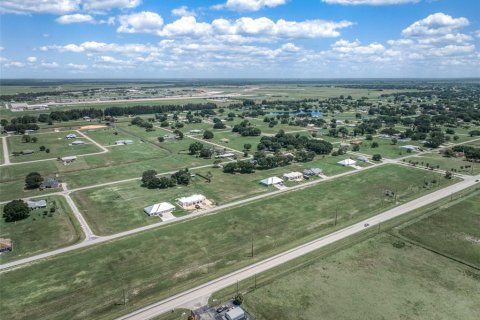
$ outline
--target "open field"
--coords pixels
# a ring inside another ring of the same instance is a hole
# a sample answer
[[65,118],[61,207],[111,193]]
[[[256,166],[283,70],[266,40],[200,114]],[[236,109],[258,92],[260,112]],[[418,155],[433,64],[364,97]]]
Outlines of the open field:
[[[254,137],[250,136],[244,137],[239,134],[231,132],[223,132],[221,133],[214,133],[214,139],[208,140],[220,145],[240,151],[244,151],[244,144],[251,144],[250,153],[254,153],[259,142],[260,142],[261,136]],[[222,139],[228,139],[228,142],[223,142]]]
[[480,268],[480,191],[476,191],[462,199],[440,209],[418,220],[399,227],[398,230],[401,236],[405,237],[434,250],[476,266]]
[[[251,174],[227,174],[218,169],[213,168],[207,169],[195,170],[191,173],[199,173],[205,177],[209,171],[212,175],[210,184],[203,178],[197,175],[189,186],[181,186],[165,189],[151,189],[143,188],[139,180],[116,184],[111,186],[84,190],[72,193],[72,195],[95,233],[99,235],[112,234],[159,221],[159,217],[149,217],[143,212],[143,208],[155,203],[166,202],[175,203],[177,198],[199,193],[204,195],[218,205],[246,198],[253,195],[278,190],[273,187],[268,188],[259,184],[260,180],[272,176],[282,177],[284,173],[295,171],[302,171],[307,168],[314,167],[321,167],[327,175],[342,173],[353,169],[336,164],[342,157],[328,157],[324,158],[305,163],[296,163],[285,167],[281,167],[268,170],[259,170]],[[173,215],[183,215],[187,213],[178,207]],[[295,185],[299,182],[287,182],[286,185]]]
[[[3,217],[0,221],[0,237],[12,239],[14,248],[12,252],[4,253],[0,255],[0,262],[3,263],[16,259],[22,258],[73,244],[79,241],[83,237],[77,222],[73,216],[68,205],[63,197],[56,196],[44,197],[47,202],[47,209],[33,209],[28,218],[14,223],[5,223]],[[56,203],[56,211],[50,214],[50,209],[54,206],[53,201]],[[0,210],[3,213],[3,204]]]
[[[55,158],[64,156],[79,155],[98,152],[101,151],[96,145],[84,138],[77,133],[77,139],[67,139],[65,138],[67,134],[76,132],[70,131],[64,132],[40,134],[32,134],[28,136],[38,138],[38,142],[34,143],[22,143],[22,136],[18,135],[12,136],[7,138],[10,155],[14,152],[20,152],[23,150],[33,150],[34,154],[24,155],[20,155],[16,157],[12,156],[10,158],[12,162],[20,162],[44,159]],[[70,145],[71,141],[80,140],[86,143],[83,145]],[[45,148],[50,150],[49,154],[44,151],[39,151],[39,146],[45,146]]]
[[445,157],[441,154],[432,152],[413,157],[408,160],[410,160],[425,165],[428,163],[431,166],[435,167],[439,166],[439,169],[443,170],[452,171],[464,174],[475,175],[480,173],[480,163],[478,163],[467,161],[462,157],[457,158],[453,157]]
[[[338,208],[338,229],[394,206],[392,199],[384,196],[384,188],[396,188],[398,204],[434,190],[423,188],[423,172],[411,168],[391,165],[387,165],[371,170],[270,199],[261,200],[245,206],[228,210],[216,215],[208,216],[148,231],[99,246],[77,251],[0,275],[2,302],[0,317],[22,319],[35,315],[36,319],[58,319],[99,318],[127,312],[147,303],[220,275],[332,231],[335,218],[335,209]],[[122,288],[126,289],[128,300],[127,307],[117,305],[122,299]],[[250,257],[252,235],[254,240],[255,258]],[[442,187],[453,181],[439,179]],[[374,184],[377,188],[364,188]],[[206,232],[213,229],[220,232]]]
[[[390,139],[384,139],[374,138],[372,141],[364,140],[360,147],[359,152],[369,155],[379,154],[385,158],[395,159],[404,156],[410,155],[414,155],[416,152],[409,153],[405,150],[399,148],[404,145],[412,145],[421,146],[418,142],[414,141],[402,142],[397,142],[397,144],[393,145]],[[371,146],[373,142],[378,142],[378,147],[374,148]]]
[[[480,296],[480,272],[418,247],[410,245],[400,248],[393,247],[396,238],[383,234],[322,259],[315,260],[311,264],[294,271],[272,281],[261,285],[246,295],[244,307],[259,320],[268,319],[318,319],[319,314],[324,319],[475,319],[480,310],[476,297]],[[275,272],[281,273],[281,268]]]

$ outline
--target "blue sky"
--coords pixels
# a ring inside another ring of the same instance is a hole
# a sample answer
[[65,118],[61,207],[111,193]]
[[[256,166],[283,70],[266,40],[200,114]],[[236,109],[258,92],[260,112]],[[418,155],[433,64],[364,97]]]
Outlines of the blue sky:
[[480,40],[480,0],[208,0],[1,0],[0,78],[238,78],[331,78],[370,77],[480,77],[480,54],[478,48]]

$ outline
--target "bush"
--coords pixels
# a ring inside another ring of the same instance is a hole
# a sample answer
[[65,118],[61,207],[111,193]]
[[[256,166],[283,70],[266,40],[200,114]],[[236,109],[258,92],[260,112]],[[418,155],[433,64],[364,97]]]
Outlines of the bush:
[[234,302],[235,305],[241,305],[243,303],[244,299],[243,295],[242,293],[238,293],[235,297],[233,302]]
[[392,245],[396,248],[401,248],[405,247],[405,242],[404,242],[400,240],[397,240],[393,242]]
[[372,156],[372,160],[376,161],[380,161],[382,158],[383,157],[379,154],[375,154]]

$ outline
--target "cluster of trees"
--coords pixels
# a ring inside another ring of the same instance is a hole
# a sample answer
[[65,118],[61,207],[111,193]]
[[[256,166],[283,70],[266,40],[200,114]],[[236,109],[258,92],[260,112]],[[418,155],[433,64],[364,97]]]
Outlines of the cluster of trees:
[[28,174],[25,179],[25,188],[28,189],[38,189],[44,180],[44,178],[37,172],[32,172]]
[[157,171],[153,170],[148,170],[143,172],[141,182],[142,180],[142,186],[151,189],[163,189],[173,187],[177,185],[187,185],[191,182],[191,177],[188,169],[183,169],[173,174],[169,177],[165,176],[157,177]]
[[232,132],[234,132],[238,133],[243,136],[258,136],[261,134],[261,130],[259,128],[253,127],[251,123],[247,120],[243,120],[242,122],[238,124],[233,127]]
[[239,161],[235,162],[231,162],[226,164],[223,168],[223,172],[228,173],[237,173],[247,174],[255,172],[255,165],[253,162],[247,161]]
[[474,162],[480,161],[480,148],[478,148],[470,146],[466,146],[462,145],[463,146],[455,146],[451,149],[455,152],[463,152],[467,161],[476,161]]
[[213,121],[214,122],[213,129],[225,129],[226,127],[226,125],[221,121],[222,120],[218,118],[214,118]]
[[34,136],[33,137],[29,135],[23,135],[22,138],[22,142],[25,143],[37,143],[38,141],[38,137]]
[[12,131],[18,133],[25,133],[26,130],[39,130],[39,126],[35,123],[37,123],[37,118],[38,117],[27,115],[21,117],[13,118],[9,121],[5,119],[1,119],[0,122],[1,126],[2,126],[4,131]]
[[198,141],[191,143],[189,147],[189,151],[190,155],[195,155],[204,158],[210,158],[213,156],[214,152],[215,151],[211,148],[207,148],[200,142],[196,142]]
[[257,146],[257,150],[262,151],[267,151],[276,152],[283,148],[290,150],[304,150],[313,152],[316,154],[330,154],[333,148],[332,144],[326,141],[322,140],[311,139],[305,136],[298,134],[293,135],[291,134],[287,134],[281,129],[276,135],[272,137],[264,136],[261,138],[260,142]]
[[198,103],[196,104],[190,103],[183,105],[162,105],[148,106],[144,106],[118,107],[110,107],[105,109],[104,114],[110,116],[115,116],[136,115],[147,114],[166,113],[176,111],[202,110],[209,110],[216,109],[217,105],[214,103]]
[[131,120],[131,124],[134,125],[145,128],[148,131],[153,131],[153,124],[150,122],[141,118],[142,117],[136,117]]
[[5,222],[12,222],[19,221],[25,219],[29,217],[30,211],[27,204],[24,201],[20,200],[13,200],[5,205],[3,211],[3,217],[5,220]]
[[207,140],[215,138],[214,137],[214,136],[213,132],[212,132],[208,130],[206,130],[205,132],[204,130],[203,137],[203,138]]

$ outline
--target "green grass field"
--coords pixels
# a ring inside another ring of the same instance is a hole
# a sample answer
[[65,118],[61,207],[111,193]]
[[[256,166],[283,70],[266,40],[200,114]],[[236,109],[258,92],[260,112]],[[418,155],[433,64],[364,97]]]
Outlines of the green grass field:
[[480,191],[475,192],[448,206],[445,206],[431,214],[419,220],[405,226],[399,228],[399,234],[434,250],[467,262],[480,268]]
[[[0,262],[3,263],[48,251],[73,244],[79,241],[83,236],[79,226],[72,214],[68,205],[63,197],[55,196],[44,197],[48,205],[46,209],[38,209],[32,210],[28,218],[14,223],[5,223],[3,217],[0,221],[0,237],[12,239],[14,248],[12,252],[4,253],[0,255]],[[56,201],[56,211],[50,215],[50,208],[53,207],[53,201]],[[3,204],[0,208],[3,215]],[[47,214],[43,213],[47,210]]]
[[[224,212],[145,232],[105,244],[74,252],[0,275],[2,299],[0,313],[1,318],[27,319],[33,317],[37,319],[51,319],[110,318],[220,275],[332,231],[335,209],[338,208],[338,229],[394,206],[392,200],[384,196],[384,188],[397,188],[398,195],[397,202],[402,203],[432,190],[423,188],[423,172],[407,167],[386,165],[371,170],[270,199],[263,200]],[[123,287],[128,297],[127,307],[117,305],[123,300]],[[254,239],[255,258],[251,259],[250,252],[252,235]],[[442,179],[440,188],[453,181]],[[376,186],[365,189],[365,185]]]
[[305,319],[351,319],[476,319],[480,309],[477,298],[480,294],[480,272],[457,263],[416,246],[408,245],[402,248],[395,248],[392,244],[397,240],[393,237],[383,234],[322,259],[315,260],[312,264],[287,274],[259,287],[246,295],[244,307],[259,320],[274,319]]
[[[257,146],[260,141],[261,137],[260,136],[256,137],[244,137],[238,134],[231,132],[223,132],[219,133],[214,133],[214,139],[208,140],[220,145],[240,151],[244,151],[244,144],[251,144],[250,154],[256,151]],[[223,142],[222,139],[228,139],[228,142]]]
[[450,157],[452,158],[445,157],[438,153],[428,153],[413,157],[409,159],[407,159],[425,165],[428,164],[435,167],[439,166],[439,169],[443,170],[452,171],[464,174],[471,175],[476,175],[480,173],[480,163],[477,163],[466,161],[465,158],[458,158]]
[[[20,155],[16,157],[10,156],[11,162],[20,162],[45,159],[61,157],[63,156],[78,155],[99,152],[101,151],[95,144],[82,137],[77,133],[77,139],[66,139],[65,136],[70,133],[76,133],[72,131],[68,131],[64,132],[39,134],[32,134],[31,137],[37,137],[39,142],[33,143],[22,143],[22,136],[18,135],[12,136],[7,138],[9,151],[11,155],[14,152],[19,152],[30,149],[34,151],[34,153],[29,155]],[[69,144],[75,140],[81,140],[85,142],[85,145],[77,145],[73,146]],[[39,151],[39,146],[45,146],[46,149],[50,149],[50,154],[43,151]]]
[[[404,145],[419,145],[418,142],[413,141],[403,142],[399,142],[393,146],[391,139],[384,139],[374,138],[372,141],[364,140],[360,148],[359,152],[369,155],[379,154],[385,158],[395,159],[404,156],[410,155],[414,155],[416,152],[409,153],[405,150],[399,148]],[[372,142],[377,142],[379,146],[375,148],[371,148]]]

